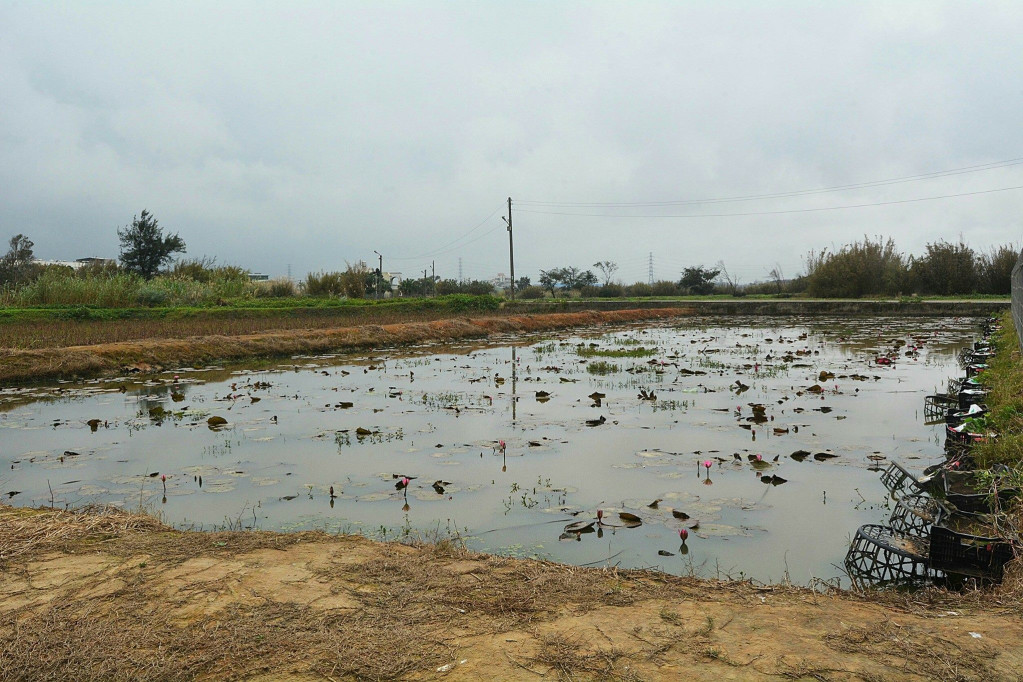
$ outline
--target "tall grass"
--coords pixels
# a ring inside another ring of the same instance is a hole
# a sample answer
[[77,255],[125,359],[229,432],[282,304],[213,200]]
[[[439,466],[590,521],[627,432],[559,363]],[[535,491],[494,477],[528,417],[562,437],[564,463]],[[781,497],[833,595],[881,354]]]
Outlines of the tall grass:
[[242,273],[241,277],[229,272],[202,282],[185,275],[166,275],[147,280],[133,274],[122,272],[95,275],[91,274],[81,275],[55,269],[46,269],[36,280],[16,288],[7,288],[0,292],[0,305],[12,307],[25,307],[59,305],[88,305],[113,308],[133,307],[210,305],[229,299],[253,295],[255,288]]

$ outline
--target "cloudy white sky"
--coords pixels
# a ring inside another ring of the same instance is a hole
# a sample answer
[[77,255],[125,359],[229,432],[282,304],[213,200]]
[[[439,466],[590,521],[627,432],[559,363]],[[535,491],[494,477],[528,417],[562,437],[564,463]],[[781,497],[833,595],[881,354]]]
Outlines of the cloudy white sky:
[[[507,234],[500,219],[508,196],[515,201],[516,274],[536,277],[540,268],[615,260],[624,281],[646,280],[652,252],[655,278],[676,278],[682,266],[723,262],[745,282],[763,278],[777,263],[787,276],[799,272],[805,253],[875,234],[891,236],[904,251],[920,252],[928,241],[964,239],[979,249],[1022,239],[1023,189],[844,210],[806,211],[802,209],[880,203],[1023,186],[1023,162],[909,182],[750,201],[622,207],[577,204],[654,203],[782,193],[927,174],[1023,158],[1023,6],[1022,2],[534,2],[48,2],[0,0],[0,239],[25,232],[45,259],[117,255],[116,230],[144,208],[187,241],[189,257],[205,255],[273,275],[333,269],[383,253],[385,269],[414,273],[436,261],[438,275],[475,278],[507,271]],[[606,217],[724,214],[716,217]]]

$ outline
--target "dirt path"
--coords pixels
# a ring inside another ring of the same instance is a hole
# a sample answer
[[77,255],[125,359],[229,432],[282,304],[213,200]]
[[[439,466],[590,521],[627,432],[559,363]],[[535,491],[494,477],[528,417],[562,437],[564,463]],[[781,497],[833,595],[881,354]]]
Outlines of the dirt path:
[[538,332],[592,325],[662,319],[692,314],[692,308],[649,308],[643,309],[483,317],[462,317],[431,321],[380,325],[370,324],[332,328],[298,329],[248,334],[164,338],[29,350],[0,349],[0,382],[26,382],[59,377],[109,375],[130,369],[155,370],[162,368],[251,358],[334,352],[444,341],[485,338],[493,335]]
[[146,517],[121,513],[39,511],[0,507],[0,680],[133,680],[178,679],[325,680],[359,679],[472,680],[596,679],[645,680],[815,679],[820,680],[1016,680],[1023,670],[1023,621],[1018,594],[956,596],[932,592],[870,599],[855,595],[671,577],[653,572],[588,569],[466,553],[449,546],[410,547],[345,536],[243,532],[214,534],[173,531]]

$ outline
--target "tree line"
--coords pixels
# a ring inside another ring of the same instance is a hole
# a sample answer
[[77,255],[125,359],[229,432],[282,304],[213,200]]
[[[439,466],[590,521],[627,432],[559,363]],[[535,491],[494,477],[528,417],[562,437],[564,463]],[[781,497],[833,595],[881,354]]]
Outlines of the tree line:
[[683,268],[678,279],[628,284],[612,280],[618,266],[612,261],[595,262],[591,271],[569,266],[540,271],[539,286],[521,291],[523,298],[539,298],[545,296],[624,297],[707,295],[719,294],[741,296],[753,294],[798,295],[822,298],[919,295],[1009,295],[1011,285],[1011,273],[1021,252],[1012,244],[999,245],[984,251],[977,251],[961,240],[955,243],[941,240],[927,244],[923,253],[914,255],[901,252],[892,239],[866,237],[833,250],[809,251],[803,260],[804,272],[787,279],[778,265],[771,268],[760,282],[743,283],[720,261],[710,268],[700,264]]

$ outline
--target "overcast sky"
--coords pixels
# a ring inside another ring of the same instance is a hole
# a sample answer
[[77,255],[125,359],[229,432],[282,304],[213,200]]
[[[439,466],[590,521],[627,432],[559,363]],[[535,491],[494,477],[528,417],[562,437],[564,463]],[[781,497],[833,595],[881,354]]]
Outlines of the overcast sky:
[[[385,269],[417,273],[435,259],[438,275],[472,278],[507,272],[508,242],[500,217],[513,196],[517,275],[537,276],[539,269],[614,259],[625,282],[647,279],[650,252],[656,279],[677,278],[682,266],[723,262],[744,283],[764,278],[777,263],[788,277],[799,272],[805,252],[847,243],[866,234],[891,236],[904,251],[919,253],[928,241],[964,239],[978,249],[1022,240],[1023,189],[843,210],[807,211],[803,209],[889,202],[1023,186],[1023,163],[915,181],[759,200],[625,207],[577,204],[651,203],[783,193],[919,175],[1023,158],[1023,2],[583,2],[275,2],[48,2],[0,0],[0,239],[25,232],[42,258],[116,257],[116,230],[145,208],[186,241],[189,256],[206,256],[272,275],[334,269],[383,253]],[[728,214],[716,217],[605,217]]]

